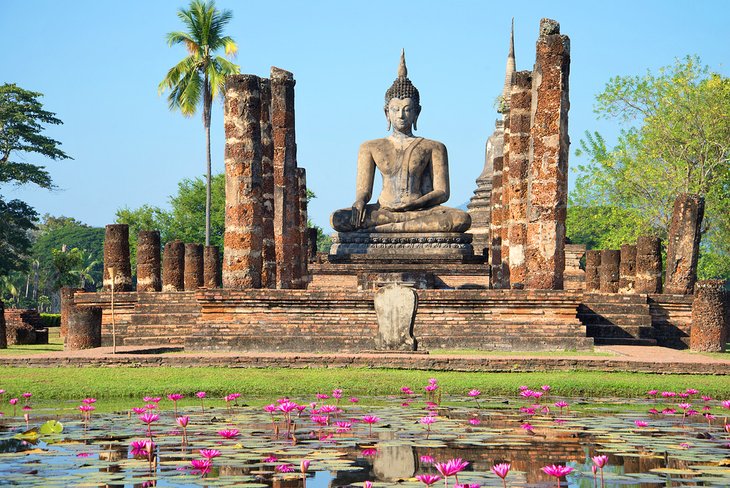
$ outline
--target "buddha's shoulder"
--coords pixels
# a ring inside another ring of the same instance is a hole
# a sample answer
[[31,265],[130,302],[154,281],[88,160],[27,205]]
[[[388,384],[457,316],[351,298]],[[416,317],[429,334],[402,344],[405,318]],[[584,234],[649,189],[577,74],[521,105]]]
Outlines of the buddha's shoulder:
[[[391,139],[386,137],[377,139],[367,140],[360,145],[360,149],[371,150],[375,150],[383,148],[388,148],[392,147],[393,143]],[[418,144],[421,149],[426,149],[438,151],[446,151],[446,148],[444,144],[438,141],[420,137],[422,138]]]

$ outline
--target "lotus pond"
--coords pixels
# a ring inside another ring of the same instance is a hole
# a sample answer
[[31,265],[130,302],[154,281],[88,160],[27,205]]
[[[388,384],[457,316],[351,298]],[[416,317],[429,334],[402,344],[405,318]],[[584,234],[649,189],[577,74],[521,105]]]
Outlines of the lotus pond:
[[649,391],[643,399],[565,399],[547,385],[522,386],[512,397],[486,398],[477,390],[442,397],[435,378],[418,394],[406,386],[389,397],[355,399],[338,389],[306,398],[252,399],[234,392],[221,399],[210,399],[203,391],[193,394],[166,393],[143,398],[124,409],[109,411],[93,398],[55,405],[35,404],[31,392],[0,392],[0,483],[28,486],[216,486],[283,487],[390,486],[601,487],[730,486],[730,401],[710,398],[693,389],[680,392]]

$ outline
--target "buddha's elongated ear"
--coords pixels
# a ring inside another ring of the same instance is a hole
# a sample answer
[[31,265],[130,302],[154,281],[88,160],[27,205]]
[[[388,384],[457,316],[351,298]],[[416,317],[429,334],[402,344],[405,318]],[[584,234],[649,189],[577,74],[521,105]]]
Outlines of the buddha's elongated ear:
[[388,108],[386,107],[385,106],[384,111],[387,122],[387,131],[389,132],[391,129],[391,122],[388,115]]
[[413,129],[414,131],[417,130],[417,121],[420,114],[421,108],[419,104],[414,120],[413,125]]

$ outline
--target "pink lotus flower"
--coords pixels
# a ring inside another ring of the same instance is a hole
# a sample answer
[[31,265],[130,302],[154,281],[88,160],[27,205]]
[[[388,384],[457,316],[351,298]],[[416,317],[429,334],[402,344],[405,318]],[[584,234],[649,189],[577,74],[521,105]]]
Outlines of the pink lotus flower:
[[315,395],[317,399],[322,400],[328,399],[329,397],[329,395],[327,394],[318,393]]
[[366,488],[372,488],[373,484],[371,481],[365,481],[363,487]]
[[262,460],[263,463],[275,463],[279,460],[278,459],[277,457],[272,455],[267,457]]
[[481,422],[479,418],[478,417],[474,417],[470,419],[469,418],[469,423],[474,426],[476,426],[480,425]]
[[295,471],[295,467],[291,464],[280,464],[275,467],[275,471],[281,473],[288,473],[293,472]]
[[82,403],[87,404],[91,404],[96,403],[97,400],[94,398],[84,398],[82,401]]
[[343,421],[337,421],[336,423],[335,421],[336,431],[338,433],[345,433],[350,431],[352,426],[353,425],[349,422]]
[[178,424],[181,428],[185,428],[188,426],[190,418],[189,416],[181,416],[176,418],[177,426]]
[[176,402],[184,398],[184,396],[183,394],[175,393],[173,394],[171,394],[167,395],[168,399],[174,402]]
[[522,391],[527,390],[530,388],[527,386],[523,385],[518,387],[519,391]]
[[311,460],[306,459],[302,459],[300,465],[300,470],[302,474],[308,473],[307,472],[311,463]]
[[332,392],[332,397],[336,399],[340,399],[342,396],[342,389],[337,388],[339,389],[334,389]]
[[688,388],[687,390],[686,388],[686,393],[690,395],[695,395],[699,393],[700,392],[696,389],[692,388]]
[[419,422],[424,425],[429,425],[429,426],[435,422],[436,420],[436,418],[432,416],[426,416],[419,419]]
[[676,392],[664,391],[660,395],[664,398],[671,398],[676,396]]
[[424,474],[421,475],[417,475],[415,478],[423,483],[427,486],[430,486],[442,479],[438,475]]
[[352,397],[348,400],[352,403],[357,403],[359,402],[359,398],[355,397]]
[[677,393],[679,397],[685,399],[683,398],[688,398],[690,395],[688,393],[684,392]]
[[146,396],[142,398],[145,403],[159,403],[159,402],[161,399],[161,397],[150,397]]
[[644,421],[639,420],[635,420],[634,423],[636,426],[641,428],[649,426],[648,425],[648,423]]
[[541,389],[545,392],[547,393],[548,392],[551,390],[551,386],[549,385],[542,385]]
[[239,430],[237,429],[225,429],[217,432],[222,437],[226,439],[234,439],[239,436]]
[[210,459],[194,459],[190,461],[191,465],[195,471],[200,474],[204,477],[206,474],[210,472],[212,464]]
[[408,395],[412,395],[413,393],[413,391],[408,386],[405,386],[401,387],[401,392]]
[[534,430],[534,426],[533,426],[529,423],[525,422],[527,423],[522,424],[521,427],[523,429],[528,432],[532,433]]
[[202,391],[200,391],[196,393],[196,396],[200,399],[204,399],[206,396],[206,392]]
[[662,410],[662,414],[667,415],[671,415],[677,412],[676,411],[676,410],[672,408],[666,408]]
[[4,389],[0,389],[0,395],[4,394],[6,391]]
[[221,455],[221,453],[219,450],[211,449],[200,449],[199,451],[200,455],[204,457],[206,459],[212,459]]
[[608,460],[608,456],[604,455],[600,455],[592,457],[592,460],[594,463],[598,468],[602,468],[607,464]]
[[491,467],[491,472],[501,478],[503,482],[503,487],[506,488],[506,483],[505,479],[509,472],[511,468],[511,464],[507,463],[499,463],[501,464],[496,464]]
[[95,407],[91,405],[83,404],[78,407],[78,408],[81,412],[85,413],[90,412],[95,410]]
[[420,456],[420,463],[423,464],[433,464],[435,461],[436,460],[432,457],[434,456],[427,455],[424,455]]
[[455,476],[457,484],[458,482],[458,473],[464,470],[469,464],[468,462],[464,461],[460,458],[455,458],[450,460],[445,463],[435,463],[434,466],[439,473],[445,478],[451,476]]
[[521,396],[525,398],[531,398],[533,394],[533,391],[529,389],[524,389],[526,390],[521,390],[520,395]]
[[431,393],[438,389],[438,385],[436,384],[430,384],[425,387],[425,391]]
[[10,404],[12,405],[16,405],[18,402],[18,398],[11,398],[9,401]]
[[473,397],[477,397],[481,395],[481,394],[480,390],[476,389],[473,389],[468,392],[468,396]]
[[558,488],[560,487],[560,478],[561,478],[569,474],[573,471],[573,468],[565,466],[559,465],[549,465],[542,468],[541,467],[542,471],[549,475],[557,478],[557,484]]
[[145,413],[141,415],[140,414],[138,418],[143,422],[149,425],[150,424],[159,420],[159,415],[154,413],[149,412],[145,412]]
[[377,449],[371,448],[365,448],[367,449],[362,449],[360,453],[362,457],[374,457],[377,453]]
[[561,400],[561,401],[556,402],[555,401],[554,406],[562,410],[564,408],[569,406],[570,405],[566,402]]
[[148,410],[154,410],[158,408],[158,405],[155,403],[150,403],[146,405],[145,404],[145,409]]
[[28,400],[32,397],[32,393],[28,392],[26,392],[21,395],[24,399]]
[[701,398],[703,401],[707,402],[712,400],[712,397],[706,395],[702,395]]
[[361,421],[369,425],[369,435],[372,435],[372,427],[373,425],[381,420],[379,417],[371,415],[366,415],[362,417]]
[[687,410],[691,409],[692,405],[688,403],[681,403],[677,405],[679,408],[686,411]]
[[730,400],[725,400],[721,402],[721,405],[723,408],[730,409]]
[[730,433],[730,424],[725,424],[724,427],[725,431],[728,433]]
[[648,396],[656,396],[658,394],[658,390],[654,389],[650,390],[647,393]]
[[131,453],[133,457],[146,456],[147,450],[146,448],[147,440],[137,440],[130,442]]
[[85,458],[90,457],[94,454],[87,452],[81,452],[76,454],[76,457],[81,458]]

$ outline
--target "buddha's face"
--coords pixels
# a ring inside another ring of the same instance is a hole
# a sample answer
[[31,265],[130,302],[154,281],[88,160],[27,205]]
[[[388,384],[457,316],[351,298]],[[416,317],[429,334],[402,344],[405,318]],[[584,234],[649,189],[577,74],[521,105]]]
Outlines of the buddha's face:
[[418,106],[414,100],[410,98],[401,99],[393,98],[388,102],[387,113],[387,118],[397,132],[409,132],[417,119],[419,114]]

